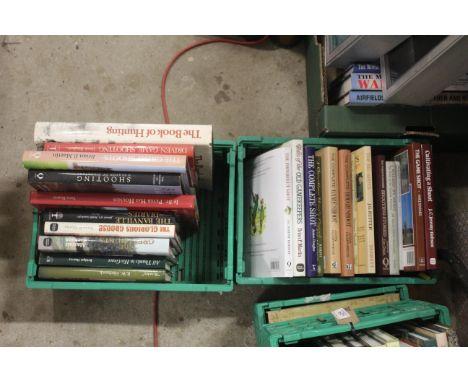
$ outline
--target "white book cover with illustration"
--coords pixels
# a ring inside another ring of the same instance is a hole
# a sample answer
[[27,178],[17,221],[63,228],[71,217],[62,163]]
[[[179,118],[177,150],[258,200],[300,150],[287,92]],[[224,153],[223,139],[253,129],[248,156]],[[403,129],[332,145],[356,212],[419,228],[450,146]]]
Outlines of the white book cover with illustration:
[[291,149],[287,147],[281,147],[262,154],[247,162],[245,169],[244,210],[244,257],[246,261],[246,275],[253,277],[293,277],[292,238],[292,204],[291,167]]

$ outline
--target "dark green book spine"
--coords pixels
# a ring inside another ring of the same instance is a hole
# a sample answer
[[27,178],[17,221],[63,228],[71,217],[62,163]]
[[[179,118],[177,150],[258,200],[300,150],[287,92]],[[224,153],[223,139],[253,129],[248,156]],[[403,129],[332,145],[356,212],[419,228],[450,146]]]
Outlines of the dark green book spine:
[[322,175],[321,158],[317,156],[315,157],[316,165],[316,184],[317,206],[317,255],[318,265],[317,276],[323,276],[324,272],[323,244],[323,234],[322,211]]
[[170,275],[164,270],[151,270],[120,268],[111,269],[106,268],[69,267],[49,266],[40,266],[38,269],[38,279],[73,281],[114,281],[137,282],[141,281],[152,282],[170,282]]
[[134,257],[116,256],[96,256],[82,255],[76,256],[68,254],[52,254],[40,253],[38,261],[38,265],[68,266],[87,267],[121,268],[150,269],[167,269],[170,265],[166,265],[166,257],[148,256],[138,256]]

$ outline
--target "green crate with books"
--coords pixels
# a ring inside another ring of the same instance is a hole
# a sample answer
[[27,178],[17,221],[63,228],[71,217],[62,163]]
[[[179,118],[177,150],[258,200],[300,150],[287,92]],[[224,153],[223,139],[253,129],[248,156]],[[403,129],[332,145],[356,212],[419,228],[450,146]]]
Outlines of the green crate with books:
[[448,307],[410,298],[407,287],[403,285],[396,285],[356,291],[318,295],[285,300],[257,303],[254,307],[254,323],[257,345],[269,347],[290,346],[325,347],[449,347],[458,346],[457,334],[452,327]]
[[435,284],[437,268],[435,214],[433,193],[432,152],[431,146],[404,139],[366,139],[239,137],[237,151],[237,216],[236,227],[237,251],[236,280],[237,284],[298,285],[322,285],[326,284],[357,285]]
[[212,140],[212,127],[208,125],[175,125],[38,122],[35,127],[34,139],[37,151],[24,151],[23,164],[28,171],[28,182],[33,189],[30,195],[30,203],[33,207],[33,224],[26,283],[29,288],[72,289],[214,292],[231,291],[233,287],[234,196],[236,147],[234,141]]

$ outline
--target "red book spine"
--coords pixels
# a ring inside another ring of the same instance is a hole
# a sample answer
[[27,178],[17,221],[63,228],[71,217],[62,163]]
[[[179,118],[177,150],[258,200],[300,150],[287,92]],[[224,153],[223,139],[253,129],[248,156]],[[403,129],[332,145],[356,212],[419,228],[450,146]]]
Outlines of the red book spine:
[[174,144],[169,145],[151,144],[107,144],[89,143],[45,142],[43,150],[46,151],[77,152],[110,153],[122,153],[141,154],[174,155],[183,155],[187,156],[192,179],[194,184],[198,184],[197,173],[195,168],[194,149],[194,145]]
[[415,244],[416,266],[416,271],[422,271],[426,270],[425,238],[423,204],[423,170],[421,150],[421,144],[417,143],[411,143],[409,147],[410,175],[412,180],[412,184],[414,188],[413,196],[413,211]]
[[437,269],[437,261],[435,232],[435,213],[433,173],[433,162],[432,149],[430,144],[422,144],[423,182],[424,220],[425,218],[425,242],[426,266],[427,270],[433,270]]
[[100,208],[104,207],[125,208],[130,210],[169,211],[173,212],[185,222],[191,225],[198,225],[198,213],[195,196],[193,195],[144,195],[101,193],[88,193],[56,192],[40,192],[32,191],[30,195],[30,202],[34,207],[39,208],[70,207],[91,207]]

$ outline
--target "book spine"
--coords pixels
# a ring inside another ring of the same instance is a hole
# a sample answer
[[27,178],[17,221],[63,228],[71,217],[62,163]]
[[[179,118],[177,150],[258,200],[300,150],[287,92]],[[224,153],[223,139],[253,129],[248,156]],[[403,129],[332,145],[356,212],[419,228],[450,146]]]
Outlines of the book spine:
[[126,195],[111,193],[86,193],[82,192],[78,193],[58,192],[40,192],[32,191],[30,194],[30,202],[34,207],[41,208],[73,207],[118,208],[124,208],[128,210],[156,211],[160,212],[171,211],[186,222],[194,225],[198,225],[198,210],[195,197],[194,195],[134,195],[130,194]]
[[328,147],[318,152],[322,158],[322,200],[323,246],[324,268],[324,273],[333,274],[337,274],[341,273],[340,251],[339,222],[338,179],[338,151],[336,147]]
[[315,157],[316,169],[316,180],[317,202],[317,239],[316,243],[317,253],[317,276],[323,276],[324,272],[323,246],[323,230],[322,207],[322,174],[321,157],[316,155]]
[[341,274],[343,277],[349,277],[354,275],[354,256],[352,214],[352,192],[351,169],[351,151],[342,149],[338,151],[338,177],[339,207],[340,239]]
[[396,182],[396,186],[397,190],[396,194],[397,214],[398,234],[397,238],[398,242],[397,241],[399,255],[398,260],[399,270],[405,270],[403,265],[406,260],[406,258],[403,243],[403,218],[402,199],[403,201],[402,194],[401,167],[400,162],[396,161],[395,160]]
[[357,193],[356,170],[356,166],[355,153],[351,152],[351,175],[352,197],[352,215],[353,237],[353,243],[354,265],[354,271],[356,275],[359,267],[359,255],[357,237],[357,229],[358,225],[357,212]]
[[399,259],[400,245],[399,236],[400,230],[398,222],[398,205],[397,172],[397,162],[389,161],[385,161],[386,194],[388,226],[388,241],[389,263],[389,275],[399,275]]
[[56,222],[44,221],[44,234],[49,235],[66,235],[89,236],[131,237],[145,237],[168,238],[175,238],[175,225],[161,225],[139,224],[109,224],[93,223],[71,222]]
[[195,145],[195,160],[200,188],[212,189],[212,170],[213,166],[212,151],[212,125],[206,125],[128,124],[100,123],[74,123],[52,122],[37,122],[34,131],[34,143],[41,148],[45,142],[92,143],[122,143],[127,144],[131,143],[140,144],[182,144]]
[[59,252],[63,253],[96,254],[119,256],[134,255],[155,255],[171,257],[172,253],[171,243],[171,239],[139,238],[92,237],[62,236],[48,236],[40,235],[38,238],[38,250],[41,252]]
[[28,170],[28,183],[34,188],[39,191],[72,191],[105,192],[130,193],[155,194],[182,194],[180,174],[150,173],[107,173],[93,172]]
[[123,224],[145,224],[168,225],[176,225],[176,220],[174,214],[164,214],[156,212],[144,211],[137,211],[133,212],[129,211],[108,211],[104,210],[100,211],[91,211],[84,209],[64,209],[62,210],[49,210],[41,212],[42,220],[47,221],[82,222],[87,223],[100,223]]
[[137,281],[160,282],[166,282],[170,281],[168,273],[164,270],[148,270],[123,268],[119,269],[118,268],[112,269],[98,268],[76,267],[42,266],[38,268],[38,279],[78,280],[99,281]]
[[305,233],[306,255],[306,277],[313,277],[317,276],[318,261],[317,260],[317,201],[315,163],[315,148],[306,146],[304,149],[304,187],[305,217]]
[[351,76],[351,91],[382,91],[382,81],[381,74],[356,73],[352,73]]
[[427,270],[433,270],[437,269],[436,237],[435,222],[435,211],[433,173],[433,162],[432,149],[430,144],[422,144],[423,174],[423,190],[424,212],[425,242],[426,264]]
[[373,199],[375,203],[374,208],[374,218],[375,230],[374,229],[376,269],[377,274],[385,276],[390,274],[389,242],[387,204],[385,166],[385,155],[375,155],[372,160]]
[[412,175],[414,180],[412,184],[415,184],[415,192],[413,195],[413,202],[416,207],[414,210],[415,230],[415,240],[416,262],[416,271],[422,271],[426,270],[425,238],[424,217],[423,206],[424,208],[423,197],[423,172],[422,153],[421,144],[417,143],[410,144],[413,159],[412,162],[413,168]]
[[136,257],[116,256],[85,256],[53,253],[55,254],[39,253],[38,265],[69,266],[107,268],[118,268],[153,269],[162,269],[169,270],[165,258],[159,259],[161,258],[156,259],[153,257],[140,256]]
[[110,144],[88,143],[71,143],[49,142],[45,142],[43,150],[46,151],[73,152],[109,153],[147,154],[162,155],[182,155],[186,156],[190,166],[191,174],[195,184],[198,184],[194,155],[194,145],[168,145],[148,144],[144,145],[140,144]]
[[444,91],[434,97],[431,103],[433,105],[468,105],[468,91]]
[[303,142],[300,140],[294,140],[291,146],[292,172],[293,218],[294,249],[293,254],[294,269],[293,276],[298,277],[305,276],[305,241],[304,206],[304,173],[303,150]]
[[372,173],[372,165],[371,150],[369,146],[365,146],[352,153],[355,170],[355,193],[353,196],[353,201],[356,205],[356,237],[358,256],[358,262],[355,266],[355,274],[366,274],[375,273],[375,252],[374,239],[373,204]]
[[373,104],[378,104],[383,103],[384,99],[383,92],[381,91],[349,91],[349,104],[356,104],[354,105],[364,104],[368,105]]
[[[285,244],[284,255],[284,269],[285,277],[293,277],[294,273],[294,259],[293,224],[293,218],[292,213],[284,213],[285,225],[285,232],[284,232],[286,240],[284,240]],[[286,207],[292,211],[293,201],[293,191],[291,171],[292,167],[291,163],[293,162],[291,150],[284,150],[284,170],[285,192],[286,201],[285,202]]]

